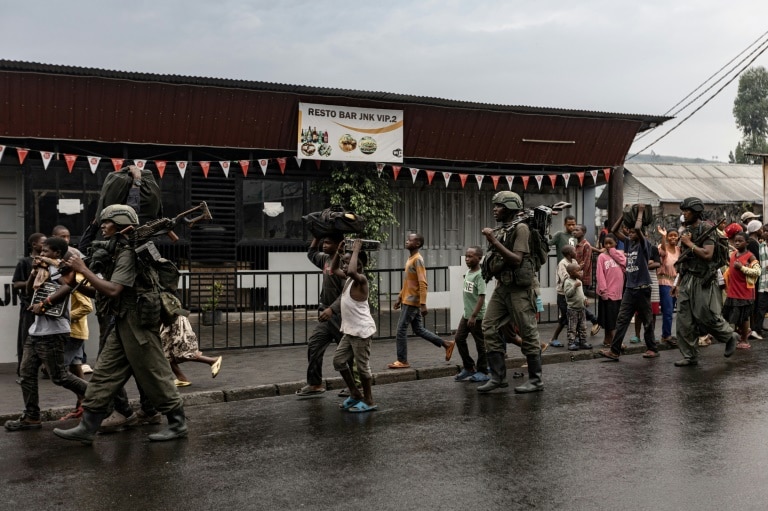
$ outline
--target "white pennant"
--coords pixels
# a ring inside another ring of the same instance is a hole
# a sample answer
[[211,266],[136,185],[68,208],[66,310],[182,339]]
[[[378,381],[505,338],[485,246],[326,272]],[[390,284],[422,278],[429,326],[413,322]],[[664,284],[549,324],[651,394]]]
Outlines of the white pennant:
[[539,190],[541,189],[541,186],[544,175],[536,175],[534,176],[538,184]]
[[7,146],[1,145],[0,146],[0,161],[2,160],[3,154],[6,147]]
[[230,168],[230,161],[219,161],[219,163],[226,177],[228,178],[228,176]]
[[93,156],[88,156],[87,158],[92,174],[96,174],[95,173],[98,167],[101,157]]
[[598,171],[596,170],[591,170],[590,172],[591,176],[592,174],[593,180],[596,184],[597,177],[598,175]]
[[188,162],[186,161],[177,161],[175,162],[179,170],[182,179],[184,178],[187,167]]
[[301,166],[303,159],[297,156],[294,157],[297,163],[298,167],[302,167]]
[[141,170],[144,170],[146,164],[146,160],[134,160],[134,164]]
[[483,175],[475,175],[476,180],[478,185],[478,189],[480,189],[482,185],[483,180],[485,176]]
[[420,169],[416,168],[411,168],[410,171],[412,178],[413,183],[415,184],[415,181]]
[[377,173],[378,171],[378,176],[381,177],[385,164],[383,163],[376,163]]
[[566,189],[568,186],[569,179],[570,177],[570,173],[567,173],[562,175],[564,179]]
[[510,175],[507,175],[506,178],[508,185],[509,190],[512,190],[512,183],[513,185],[514,176]]
[[44,165],[44,169],[48,170],[47,169],[49,164],[53,156],[53,153],[45,151],[41,151],[41,156],[43,160]]
[[258,162],[261,168],[263,175],[266,175],[267,168],[268,164],[268,160],[266,159],[259,159]]
[[447,188],[450,180],[452,176],[452,173],[448,172],[442,172],[442,174],[444,178],[446,186]]

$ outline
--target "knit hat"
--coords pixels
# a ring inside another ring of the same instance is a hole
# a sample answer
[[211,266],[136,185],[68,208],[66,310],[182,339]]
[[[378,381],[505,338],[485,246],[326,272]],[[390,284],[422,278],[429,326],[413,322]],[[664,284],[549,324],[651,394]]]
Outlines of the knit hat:
[[762,223],[758,220],[751,220],[747,225],[747,233],[750,233],[748,234],[754,233],[758,231],[762,228]]

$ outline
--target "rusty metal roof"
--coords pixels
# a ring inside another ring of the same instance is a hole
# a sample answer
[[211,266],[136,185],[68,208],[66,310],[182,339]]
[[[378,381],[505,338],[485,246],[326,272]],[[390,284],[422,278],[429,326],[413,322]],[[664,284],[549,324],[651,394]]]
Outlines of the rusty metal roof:
[[288,155],[296,153],[298,102],[305,102],[404,110],[404,144],[406,162],[422,160],[469,167],[492,165],[512,169],[520,167],[603,167],[621,165],[636,133],[664,123],[670,117],[521,106],[496,105],[398,94],[235,80],[140,73],[0,60],[0,96],[7,101],[4,113],[0,112],[0,136],[21,139],[62,139],[114,143],[243,148]]

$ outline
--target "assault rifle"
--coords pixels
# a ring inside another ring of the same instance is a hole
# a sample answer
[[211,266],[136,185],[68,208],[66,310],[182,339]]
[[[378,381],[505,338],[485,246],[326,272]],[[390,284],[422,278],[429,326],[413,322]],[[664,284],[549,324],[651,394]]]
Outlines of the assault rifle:
[[726,218],[724,217],[717,223],[712,225],[705,231],[695,240],[692,247],[688,247],[683,251],[681,253],[678,259],[674,264],[679,273],[679,265],[687,259],[691,257],[693,253],[693,247],[701,243],[711,236],[711,234],[721,227],[726,222]]
[[556,215],[563,210],[571,207],[570,203],[562,201],[550,206],[541,205],[534,208],[527,208],[518,213],[510,223],[500,228],[511,233],[515,226],[522,222],[528,223],[530,229],[537,229],[547,240],[549,235],[553,215]]
[[[130,226],[120,232],[127,236],[134,247],[138,246],[148,241],[153,237],[165,234],[174,242],[178,241],[178,237],[173,230],[180,224],[191,226],[201,220],[207,220],[212,218],[212,217],[206,202],[202,201],[199,205],[182,212],[173,218],[162,218],[150,221],[136,228]],[[199,215],[188,219],[187,215],[200,211]]]

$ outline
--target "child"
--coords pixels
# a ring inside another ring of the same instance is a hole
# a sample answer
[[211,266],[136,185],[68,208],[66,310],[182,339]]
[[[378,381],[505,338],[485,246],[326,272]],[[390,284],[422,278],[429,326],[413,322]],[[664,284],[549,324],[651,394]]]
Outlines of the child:
[[623,251],[618,250],[616,237],[609,233],[604,237],[603,248],[598,250],[600,254],[597,261],[597,294],[599,298],[598,311],[598,316],[601,320],[604,331],[603,347],[610,347],[616,330],[616,321],[620,307],[624,286],[624,274],[626,266],[626,257]]
[[[581,279],[584,286],[585,294],[592,291],[592,252],[590,243],[585,239],[586,227],[582,224],[577,224],[571,233],[574,239],[575,253],[575,259],[581,269]],[[601,327],[597,319],[589,309],[586,309],[586,318],[593,324],[590,332],[592,336],[597,335]]]
[[[347,277],[340,298],[341,320],[341,331],[343,335],[337,347],[333,360],[334,369],[338,371],[347,385],[350,395],[339,407],[343,410],[356,413],[373,411],[377,409],[372,396],[372,378],[370,367],[371,338],[376,331],[376,325],[371,315],[368,302],[369,284],[363,270],[367,262],[367,254],[361,251],[362,239],[355,239],[351,255],[345,253],[341,262],[341,270]],[[353,358],[357,367],[363,392],[357,388],[350,366]],[[343,241],[339,249],[343,250]],[[334,264],[339,260],[335,257]]]
[[552,336],[549,344],[553,347],[563,347],[563,345],[557,338],[564,328],[568,324],[567,313],[567,304],[564,292],[564,282],[568,279],[567,265],[575,261],[575,247],[568,245],[564,245],[561,250],[563,257],[558,264],[556,272],[556,286],[558,314],[558,325]]
[[657,226],[657,230],[662,237],[662,243],[658,246],[661,266],[657,270],[657,275],[662,318],[662,333],[661,342],[665,342],[672,347],[677,347],[676,337],[672,335],[673,312],[675,307],[676,297],[672,295],[672,289],[675,285],[675,280],[677,276],[677,271],[675,265],[679,257],[680,250],[677,245],[679,240],[679,233],[675,230],[668,231],[661,226]]
[[732,235],[731,242],[735,250],[731,254],[729,266],[726,275],[726,299],[722,311],[723,318],[735,326],[735,330],[740,334],[741,339],[735,348],[740,349],[748,349],[752,346],[747,342],[750,330],[750,318],[754,308],[755,292],[755,285],[761,273],[759,261],[755,257],[747,248],[747,235],[741,231]]
[[217,376],[221,368],[223,357],[219,356],[214,358],[203,355],[199,348],[196,334],[187,317],[183,315],[178,315],[174,323],[170,325],[162,325],[160,329],[160,336],[163,347],[163,351],[170,364],[172,371],[176,378],[174,383],[178,387],[191,386],[191,382],[178,365],[187,361],[205,363],[211,367],[212,379]]
[[[651,244],[651,252],[648,267],[651,279],[651,312],[652,316],[651,325],[652,330],[655,332],[655,325],[656,317],[661,313],[660,302],[660,298],[658,282],[657,271],[661,266],[660,255],[657,247]],[[640,339],[642,323],[638,319],[635,313],[635,335],[630,339],[630,343],[636,344],[640,343]]]
[[574,261],[565,266],[568,273],[568,277],[564,282],[564,293],[567,303],[568,329],[567,333],[569,345],[567,350],[574,351],[592,349],[592,346],[586,342],[586,307],[588,303],[587,299],[584,294],[582,281],[580,280],[582,275],[580,265]]
[[[462,381],[483,382],[488,381],[488,364],[486,355],[482,330],[482,321],[485,311],[485,296],[486,284],[481,274],[480,261],[483,256],[483,249],[478,246],[471,246],[466,249],[465,256],[465,262],[469,270],[464,276],[463,293],[464,312],[456,331],[455,342],[462,360],[463,368],[455,377],[455,381]],[[477,353],[477,367],[469,353],[467,338],[470,332],[475,342]]]
[[432,343],[436,346],[444,348],[446,362],[450,361],[456,341],[447,342],[423,326],[422,317],[427,315],[427,285],[426,270],[423,259],[419,252],[424,242],[423,235],[413,233],[408,235],[405,245],[410,254],[405,267],[405,273],[402,288],[393,308],[395,310],[401,309],[401,313],[397,328],[396,339],[397,360],[387,366],[391,369],[401,369],[410,368],[407,357],[407,330],[410,323],[414,334]]

